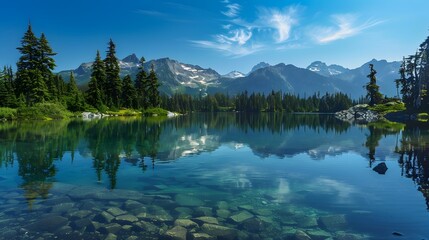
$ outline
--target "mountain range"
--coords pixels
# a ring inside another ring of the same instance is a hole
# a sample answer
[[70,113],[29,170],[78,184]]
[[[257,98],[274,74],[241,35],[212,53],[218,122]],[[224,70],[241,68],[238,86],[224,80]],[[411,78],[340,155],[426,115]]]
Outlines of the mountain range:
[[[366,95],[364,85],[368,82],[369,64],[373,64],[377,72],[377,82],[383,95],[396,96],[397,92],[394,81],[398,76],[398,72],[401,63],[399,61],[389,62],[385,60],[372,60],[354,69],[349,69],[336,64],[328,65],[320,61],[313,62],[306,68],[300,68],[290,64],[281,63],[276,65],[272,65],[262,62],[254,66],[248,74],[235,71],[222,75],[210,68],[203,68],[197,65],[188,64],[167,58],[163,58],[146,62],[143,67],[147,72],[153,65],[161,85],[160,90],[166,94],[183,93],[193,94],[222,92],[232,94],[240,93],[244,91],[253,92],[269,93],[273,90],[308,96],[317,93],[323,94],[327,92],[343,92],[355,98]],[[92,62],[82,63],[77,69],[60,72],[64,79],[68,79],[72,70],[77,83],[81,88],[85,89],[90,78]],[[128,74],[135,78],[139,68],[139,59],[134,53],[119,61],[122,77]]]

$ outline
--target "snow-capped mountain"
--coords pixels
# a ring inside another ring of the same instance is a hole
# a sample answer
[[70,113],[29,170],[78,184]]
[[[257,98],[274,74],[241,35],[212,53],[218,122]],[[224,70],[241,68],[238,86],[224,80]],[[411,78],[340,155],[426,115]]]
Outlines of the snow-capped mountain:
[[328,66],[326,63],[319,61],[315,61],[308,66],[307,69],[311,71],[319,74],[323,76],[335,76],[346,72],[350,70],[341,66],[333,64]]
[[253,67],[249,73],[249,74],[259,69],[260,69],[271,66],[271,65],[265,62],[261,62],[259,63]]
[[[221,92],[234,94],[242,91],[268,93],[273,90],[308,96],[316,92],[340,92],[350,94],[354,99],[367,94],[362,86],[368,81],[368,66],[371,62],[377,71],[377,82],[380,86],[380,90],[384,95],[392,96],[396,94],[394,79],[398,77],[397,72],[401,62],[388,62],[384,60],[373,60],[355,69],[348,69],[338,65],[327,65],[321,61],[313,62],[308,68],[301,68],[291,65],[279,64],[272,66],[263,62],[256,65],[248,75],[235,71],[222,76],[212,69],[184,63],[168,58],[163,58],[146,62],[143,67],[148,72],[153,65],[159,81],[161,85],[160,90],[164,93],[170,95],[177,93],[200,94]],[[92,62],[81,64],[76,70],[64,71],[59,73],[67,82],[71,71],[73,72],[77,83],[84,91],[90,78]],[[119,61],[121,78],[129,74],[134,80],[139,68],[139,59],[134,53]]]
[[246,75],[238,71],[231,71],[230,73],[223,75],[222,76],[222,77],[227,78],[234,79],[242,77],[245,77]]

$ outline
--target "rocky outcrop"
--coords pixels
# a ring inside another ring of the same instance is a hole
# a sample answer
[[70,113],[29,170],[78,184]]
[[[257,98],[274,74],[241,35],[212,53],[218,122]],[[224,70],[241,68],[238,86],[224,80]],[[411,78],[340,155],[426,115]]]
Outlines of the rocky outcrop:
[[353,123],[361,123],[363,124],[380,120],[382,116],[376,112],[369,110],[367,104],[359,104],[361,105],[356,105],[346,110],[341,111],[335,113],[336,118]]

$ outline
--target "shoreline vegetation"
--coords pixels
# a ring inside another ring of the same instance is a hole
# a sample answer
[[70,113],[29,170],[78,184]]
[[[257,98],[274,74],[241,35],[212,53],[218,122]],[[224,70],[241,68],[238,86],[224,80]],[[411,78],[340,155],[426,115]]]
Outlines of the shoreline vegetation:
[[35,37],[30,24],[21,41],[21,46],[16,49],[22,54],[17,63],[17,70],[14,74],[11,67],[5,67],[0,73],[0,121],[11,120],[43,120],[64,119],[76,117],[131,116],[173,116],[194,112],[244,112],[248,113],[271,112],[300,113],[336,113],[337,118],[349,121],[367,122],[382,121],[407,122],[412,121],[428,122],[429,117],[429,36],[421,45],[417,53],[405,58],[398,72],[400,77],[395,81],[397,89],[397,98],[384,98],[377,84],[376,71],[373,64],[369,64],[369,82],[365,85],[367,96],[354,101],[346,93],[315,93],[310,96],[301,96],[274,90],[267,94],[246,91],[232,96],[222,93],[193,95],[182,93],[170,95],[162,94],[159,90],[160,85],[153,64],[147,73],[143,67],[144,57],[139,60],[140,68],[134,80],[129,74],[121,79],[120,74],[119,61],[116,56],[116,45],[110,38],[105,58],[102,59],[98,50],[92,68],[92,73],[86,90],[84,91],[78,87],[72,71],[67,83],[59,74],[52,73],[56,65],[53,58],[56,54],[50,46],[46,36],[42,33],[40,37]]

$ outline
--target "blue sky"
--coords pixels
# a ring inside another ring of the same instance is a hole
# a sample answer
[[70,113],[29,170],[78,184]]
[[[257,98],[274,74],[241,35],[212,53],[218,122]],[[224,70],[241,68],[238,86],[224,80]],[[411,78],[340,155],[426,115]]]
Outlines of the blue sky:
[[107,0],[100,1],[92,0],[59,1],[55,0],[16,0],[3,2],[0,18],[0,65],[15,65],[19,55],[17,48],[30,20],[34,31],[39,36],[43,31],[50,42],[52,47],[58,54],[55,58],[57,65],[56,71],[77,68],[81,62],[93,61],[96,50],[105,51],[110,37],[117,45],[117,57],[122,58],[132,53],[145,57],[147,60],[168,57],[187,63],[213,68],[223,74],[235,70],[247,73],[253,65],[263,61],[273,64],[282,63],[293,64],[300,67],[307,67],[312,61],[320,60],[330,64],[339,64],[349,68],[355,68],[372,59],[400,60],[405,55],[412,54],[429,33],[429,24],[428,17],[429,1],[425,0],[346,0],[336,1],[308,0],[296,1],[274,0],[126,0],[119,1]]

